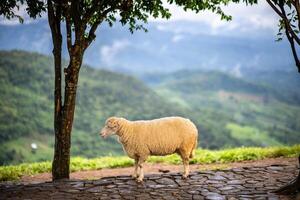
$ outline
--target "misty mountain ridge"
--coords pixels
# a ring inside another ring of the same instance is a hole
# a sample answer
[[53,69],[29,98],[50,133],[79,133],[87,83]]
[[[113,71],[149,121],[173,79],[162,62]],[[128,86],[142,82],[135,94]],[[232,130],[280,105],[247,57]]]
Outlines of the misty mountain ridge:
[[139,76],[141,79],[151,86],[155,87],[168,84],[168,86],[177,90],[183,90],[192,93],[194,87],[204,90],[217,91],[221,90],[234,91],[241,91],[241,92],[257,94],[264,96],[271,96],[285,102],[300,105],[300,90],[299,92],[300,81],[299,74],[291,71],[273,70],[270,71],[266,70],[244,70],[244,75],[237,75],[230,72],[226,73],[218,71],[204,70],[181,70],[171,73],[150,73]]
[[[195,70],[199,69],[204,70],[218,70],[231,73],[238,77],[247,76],[246,71],[254,70],[258,71],[273,70],[296,71],[291,53],[288,45],[286,41],[280,42],[275,42],[275,37],[270,34],[262,34],[262,36],[250,36],[222,35],[220,34],[214,35],[206,33],[207,26],[200,23],[192,22],[151,22],[145,26],[148,28],[149,32],[137,31],[132,34],[126,28],[118,24],[110,27],[104,23],[97,32],[97,38],[86,51],[84,58],[84,63],[94,66],[105,68],[110,70],[129,74],[140,75],[147,73],[167,73],[185,69]],[[50,56],[52,49],[51,34],[46,19],[27,24],[11,26],[0,25],[0,49],[8,50],[15,49],[22,49],[28,51],[33,51],[45,54]],[[64,58],[68,58],[66,49],[63,49]],[[64,42],[63,47],[67,46]]]

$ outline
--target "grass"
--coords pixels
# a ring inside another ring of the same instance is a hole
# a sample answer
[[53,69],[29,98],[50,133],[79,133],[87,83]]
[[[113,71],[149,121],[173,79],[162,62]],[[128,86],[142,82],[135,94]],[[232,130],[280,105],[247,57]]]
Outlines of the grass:
[[[239,161],[252,160],[257,160],[266,158],[287,157],[295,157],[299,155],[300,151],[300,144],[295,146],[261,148],[255,147],[246,147],[213,151],[212,150],[198,149],[196,151],[195,157],[189,163],[196,164],[223,163],[237,162]],[[133,160],[125,156],[118,156],[114,157],[103,157],[92,159],[88,159],[77,157],[71,159],[71,172],[86,170],[96,170],[106,168],[112,168],[132,166],[133,164]],[[30,175],[47,172],[51,172],[51,161],[46,162],[30,163],[26,163],[18,165],[4,166],[0,166],[0,181],[16,180],[25,175]],[[152,163],[181,164],[181,160],[179,156],[174,154],[169,156],[159,157],[150,157],[147,162]]]
[[260,144],[263,146],[278,146],[282,145],[281,143],[269,136],[267,132],[263,131],[260,130],[254,127],[248,126],[241,126],[238,124],[232,123],[228,123],[226,126],[226,127],[230,132],[232,137],[237,139],[240,141],[245,142],[246,140],[250,140],[256,143],[256,144]]

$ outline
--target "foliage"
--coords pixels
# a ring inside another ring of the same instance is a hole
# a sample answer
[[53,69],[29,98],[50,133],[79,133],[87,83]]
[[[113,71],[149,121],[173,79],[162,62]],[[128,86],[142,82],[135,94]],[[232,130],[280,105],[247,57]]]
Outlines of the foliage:
[[[77,85],[79,73],[82,63],[84,52],[96,38],[95,32],[100,24],[104,21],[108,21],[109,25],[112,25],[118,17],[122,25],[128,24],[131,31],[145,28],[141,25],[138,25],[139,21],[146,23],[149,17],[153,17],[170,18],[169,10],[164,6],[164,2],[160,0],[151,1],[139,0],[131,1],[133,0],[116,1],[78,0],[74,1],[68,0],[63,1],[47,0],[48,1],[36,0],[32,1],[26,0],[15,0],[10,3],[0,3],[0,14],[6,18],[19,17],[15,14],[15,10],[24,5],[30,17],[34,18],[47,8],[48,19],[52,37],[55,73],[54,84],[55,82],[54,107],[54,123],[55,141],[53,167],[53,179],[69,178],[69,165],[71,142],[71,135],[75,110]],[[186,10],[192,10],[198,12],[202,10],[210,10],[221,15],[221,19],[228,19],[219,6],[219,4],[227,4],[228,0],[206,1],[201,1],[193,0],[189,1],[171,0],[166,3],[173,3],[182,7]],[[65,82],[66,86],[64,91],[65,97],[62,102],[62,94],[61,81],[62,69],[61,60],[62,44],[61,21],[65,19],[66,41],[66,45],[70,59],[68,67],[64,69]]]
[[248,139],[249,140],[254,143],[261,143],[263,147],[264,146],[276,146],[280,145],[280,143],[274,139],[269,137],[268,133],[264,132],[262,132],[258,129],[253,127],[247,126],[241,126],[237,124],[232,123],[228,123],[226,126],[226,127],[230,132],[232,137],[237,139],[243,143],[247,143]]
[[[207,150],[203,149],[197,149],[195,156],[191,161],[192,164],[226,163],[243,161],[250,160],[258,160],[266,158],[287,157],[295,157],[299,155],[300,149],[300,145],[296,145],[289,147],[280,147],[258,148],[253,147],[243,148],[228,149],[216,151]],[[133,165],[133,160],[127,157],[123,156],[118,156],[114,157],[103,157],[92,159],[88,159],[77,157],[71,159],[71,172],[86,170],[97,170],[105,168],[127,167]],[[30,175],[47,172],[51,172],[51,164],[48,160],[48,162],[30,163],[26,163],[18,165],[6,166],[0,166],[0,181],[16,180],[25,175]],[[181,160],[178,155],[173,154],[173,155],[161,157],[150,157],[147,162],[150,163],[158,163],[177,164],[181,164]]]
[[[106,118],[113,115],[125,117],[132,120],[157,118],[166,116],[177,115],[188,117],[196,124],[200,132],[199,137],[199,143],[202,148],[217,149],[241,146],[291,145],[300,143],[300,127],[299,123],[300,117],[299,98],[291,98],[299,88],[279,87],[276,93],[272,87],[252,79],[248,81],[235,78],[219,72],[182,72],[167,75],[156,81],[155,89],[160,95],[154,92],[140,81],[129,76],[102,70],[97,70],[84,66],[79,80],[77,105],[72,139],[72,156],[79,156],[91,158],[109,155],[113,156],[124,154],[121,145],[117,143],[116,138],[101,139],[98,134]],[[0,158],[1,164],[16,164],[22,162],[33,162],[49,160],[53,158],[53,118],[52,114],[53,106],[51,102],[53,98],[52,69],[52,59],[39,54],[20,51],[0,51],[0,90],[1,94],[0,99]],[[33,152],[30,147],[31,143],[35,143],[39,146],[37,151]],[[282,83],[291,81],[290,76],[280,78]]]
[[[52,117],[53,106],[52,102],[53,96],[53,86],[52,82],[53,76],[51,58],[39,54],[16,51],[8,52],[0,51],[0,80],[1,86],[0,91],[2,95],[0,97],[0,158],[1,164],[16,163],[27,161],[35,161],[48,160],[52,158],[53,138],[53,115]],[[78,91],[77,106],[75,113],[75,118],[72,141],[72,155],[79,156],[93,157],[102,156],[110,154],[114,155],[122,153],[122,149],[113,137],[107,140],[101,139],[98,134],[104,123],[106,118],[113,115],[125,117],[132,120],[141,119],[148,119],[172,115],[180,115],[180,109],[172,108],[172,106],[147,87],[140,81],[129,76],[102,70],[97,70],[84,66],[82,70],[82,75],[79,81]],[[38,149],[36,153],[32,153],[30,146],[33,142],[38,143]]]
[[[197,12],[204,10],[209,10],[220,15],[221,19],[230,20],[231,16],[227,15],[222,11],[221,6],[226,5],[231,2],[237,3],[240,2],[244,2],[247,4],[252,4],[257,3],[257,0],[234,0],[230,1],[226,0],[204,1],[190,0],[191,1],[169,0],[164,3],[162,0],[149,1],[141,0],[133,1],[129,0],[115,1],[88,1],[82,0],[75,3],[70,1],[65,1],[63,7],[64,11],[63,16],[65,19],[69,9],[78,9],[82,15],[80,18],[72,16],[73,24],[78,23],[74,20],[82,20],[82,25],[86,25],[84,22],[91,26],[104,20],[111,24],[111,25],[118,19],[123,25],[128,24],[131,31],[143,28],[143,27],[139,22],[147,23],[149,16],[156,18],[158,17],[165,18],[169,18],[171,14],[166,6],[168,4],[175,4],[181,7],[185,10],[191,10]],[[33,18],[40,17],[43,12],[47,11],[47,6],[48,2],[40,0],[12,0],[10,1],[1,1],[0,6],[0,14],[6,18],[10,19],[17,17],[23,23],[23,17],[19,15],[15,12],[25,7],[26,5],[26,11],[29,16]],[[85,35],[89,35],[88,31]],[[72,8],[67,8],[69,6]],[[73,7],[78,6],[78,8]]]
[[[263,77],[259,79],[236,78],[222,72],[188,71],[180,71],[174,73],[162,75],[157,74],[145,77],[143,77],[148,83],[152,83],[152,87],[162,96],[182,107],[189,111],[186,115],[196,123],[200,132],[200,146],[206,148],[218,148],[238,146],[263,146],[289,144],[290,145],[300,143],[300,127],[298,122],[300,119],[300,104],[299,99],[300,95],[298,89],[299,83],[299,79],[295,80],[293,85],[288,83],[292,81],[291,76],[281,76],[281,85],[275,87],[273,79],[271,82],[265,81]],[[273,77],[277,77],[276,73]]]

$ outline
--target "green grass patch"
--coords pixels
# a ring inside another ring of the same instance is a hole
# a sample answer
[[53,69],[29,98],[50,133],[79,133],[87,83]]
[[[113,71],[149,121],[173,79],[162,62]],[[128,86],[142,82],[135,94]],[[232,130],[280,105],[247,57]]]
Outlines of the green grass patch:
[[[295,146],[261,148],[255,147],[246,147],[213,151],[209,150],[201,149],[197,149],[195,156],[191,161],[192,164],[226,163],[243,161],[248,160],[257,160],[266,158],[287,157],[295,157],[299,155],[300,151],[300,145],[293,145]],[[71,159],[71,172],[86,170],[96,170],[106,168],[110,168],[127,167],[133,165],[133,160],[125,156],[118,156],[114,157],[102,157],[93,159],[89,159],[77,157]],[[49,160],[48,162],[29,163],[19,164],[21,165],[1,166],[0,169],[0,181],[16,180],[25,175],[30,175],[47,172],[51,172],[51,163]],[[177,164],[181,164],[181,158],[177,155],[173,154],[168,156],[161,157],[157,156],[153,156],[148,159],[147,163],[156,163]]]
[[248,140],[250,140],[255,143],[257,144],[261,144],[263,146],[279,146],[282,144],[273,138],[269,136],[267,132],[263,131],[260,130],[254,127],[248,126],[241,126],[237,124],[233,123],[228,123],[226,126],[226,130],[227,128],[230,132],[232,137],[237,139],[240,141],[244,142]]

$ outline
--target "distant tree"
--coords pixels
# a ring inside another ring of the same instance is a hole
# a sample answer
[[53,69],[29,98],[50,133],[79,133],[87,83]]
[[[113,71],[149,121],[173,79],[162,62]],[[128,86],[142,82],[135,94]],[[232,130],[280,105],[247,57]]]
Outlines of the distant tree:
[[[166,5],[175,4],[182,7],[185,10],[191,10],[197,12],[204,10],[209,10],[220,15],[222,19],[229,20],[230,16],[225,15],[219,6],[229,4],[230,0],[216,0],[212,1],[190,0],[185,1],[181,0],[169,0],[165,1],[159,0],[81,0],[11,0],[8,1],[0,1],[0,14],[8,19],[17,17],[22,22],[22,16],[19,16],[16,11],[21,7],[25,7],[28,14],[32,19],[41,16],[42,12],[48,12],[48,20],[52,35],[55,74],[54,107],[54,120],[55,142],[54,158],[52,166],[52,174],[53,180],[65,178],[69,178],[70,149],[71,145],[71,134],[75,108],[75,103],[79,73],[85,51],[96,37],[95,33],[100,24],[106,21],[112,26],[117,20],[123,25],[128,25],[130,31],[141,29],[146,30],[142,24],[147,23],[148,17],[159,17],[168,19],[171,15]],[[66,42],[69,55],[69,66],[63,69],[65,84],[64,90],[62,90],[62,57],[61,53],[62,49],[62,26],[65,26],[66,32]],[[257,1],[241,0],[247,3]],[[239,0],[232,0],[232,2],[239,2]]]
[[299,19],[300,15],[300,5],[299,0],[266,0],[267,2],[270,6],[277,14],[280,17],[279,24],[278,40],[282,40],[284,34],[285,34],[290,44],[293,56],[299,73],[300,73],[300,62],[297,50],[299,50],[300,44],[300,37],[299,33],[300,29],[300,23]]

